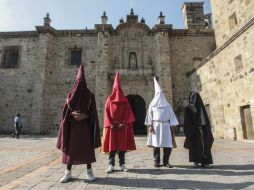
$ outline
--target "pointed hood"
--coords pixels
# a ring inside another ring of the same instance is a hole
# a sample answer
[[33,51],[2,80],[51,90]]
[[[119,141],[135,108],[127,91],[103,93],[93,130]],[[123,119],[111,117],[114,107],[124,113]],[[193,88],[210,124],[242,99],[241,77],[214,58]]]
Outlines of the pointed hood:
[[[125,97],[120,84],[120,77],[118,71],[115,76],[115,77],[112,94],[108,97],[105,105],[104,114],[104,127],[107,128],[111,126],[112,125],[119,126],[119,124],[132,124],[135,120],[131,107],[127,98]],[[127,127],[123,130],[125,131],[128,127]],[[112,138],[110,134],[109,138]],[[113,138],[115,138],[114,134]],[[126,148],[122,149],[125,150],[125,149]]]
[[155,107],[162,107],[170,105],[167,101],[164,95],[163,91],[157,81],[155,77],[154,78],[154,84],[155,94],[153,99],[150,104],[150,106]]
[[113,90],[117,88],[121,88],[120,83],[120,79],[119,72],[117,72],[115,76],[113,87]]
[[195,121],[201,126],[210,125],[209,117],[208,116],[205,106],[201,97],[199,93],[194,91],[191,91],[189,97],[189,105],[188,105],[192,111],[194,113],[198,115],[198,119]]
[[154,86],[155,94],[157,94],[161,92],[163,92],[155,77],[154,78]]
[[123,102],[127,101],[127,98],[125,97],[120,84],[120,79],[119,72],[117,72],[114,80],[113,91],[110,97],[109,98],[110,101],[113,102]]
[[76,78],[76,80],[73,86],[71,91],[70,91],[66,100],[66,102],[71,110],[73,111],[77,111],[84,112],[88,111],[90,105],[91,99],[91,92],[87,87],[85,76],[84,72],[83,63],[81,63]]
[[77,81],[84,81],[84,86],[87,87],[86,82],[85,76],[83,63],[81,63],[81,64],[78,71],[76,78]]

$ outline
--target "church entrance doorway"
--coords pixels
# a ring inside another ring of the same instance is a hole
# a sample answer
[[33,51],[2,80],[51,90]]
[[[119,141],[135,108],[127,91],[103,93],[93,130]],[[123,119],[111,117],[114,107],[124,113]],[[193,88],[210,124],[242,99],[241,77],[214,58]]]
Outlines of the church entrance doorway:
[[137,95],[128,95],[127,97],[130,104],[136,120],[133,125],[134,133],[136,135],[146,135],[147,133],[147,129],[145,125],[144,124],[145,119],[146,115],[146,104],[144,100],[141,96]]
[[241,117],[243,133],[243,138],[249,140],[254,140],[254,134],[252,118],[251,114],[250,105],[245,105],[247,106],[243,106],[239,109],[241,109]]

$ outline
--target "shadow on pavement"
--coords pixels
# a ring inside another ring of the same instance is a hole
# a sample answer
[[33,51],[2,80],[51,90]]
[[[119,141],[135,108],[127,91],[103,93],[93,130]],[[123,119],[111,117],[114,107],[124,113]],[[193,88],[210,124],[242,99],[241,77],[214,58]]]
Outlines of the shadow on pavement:
[[[231,165],[212,165],[212,168],[210,169],[216,169],[231,170],[254,170],[254,164],[239,165],[235,164],[236,165],[229,164]],[[185,165],[174,165],[174,167],[178,168],[193,169],[194,169],[193,166],[189,165],[183,166]]]
[[197,189],[195,188],[202,189],[237,189],[246,188],[252,185],[254,185],[254,182],[234,183],[226,183],[212,182],[200,181],[186,180],[160,179],[153,179],[133,178],[134,179],[128,178],[113,178],[109,176],[107,179],[101,178],[97,178],[97,179],[93,184],[116,186],[138,188],[154,188],[163,189],[167,188],[168,189],[172,188],[189,189]]
[[[129,172],[133,173],[142,174],[162,175],[167,174],[187,175],[212,175],[231,176],[238,176],[249,175],[247,176],[253,175],[254,178],[254,165],[216,165],[211,168],[194,168],[191,166],[174,166],[174,168],[168,169],[166,169],[162,167],[158,169],[157,168],[153,169],[129,169]],[[238,170],[239,171],[234,171],[234,170]]]
[[[50,135],[39,135],[41,136],[35,135],[20,135],[20,138],[16,140],[24,139],[27,140],[34,140],[43,139],[47,139],[52,138],[52,139],[57,137],[58,136]],[[13,139],[11,138],[15,139],[17,139],[11,136],[13,135],[0,135],[0,138],[6,138]]]

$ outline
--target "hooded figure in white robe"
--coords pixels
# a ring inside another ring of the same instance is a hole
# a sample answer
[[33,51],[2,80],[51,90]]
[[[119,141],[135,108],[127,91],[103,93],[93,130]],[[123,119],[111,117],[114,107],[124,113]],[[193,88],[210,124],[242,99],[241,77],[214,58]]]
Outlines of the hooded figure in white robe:
[[179,124],[177,119],[174,113],[172,108],[166,99],[163,92],[156,79],[154,77],[154,81],[155,95],[149,106],[147,114],[145,121],[145,125],[153,127],[154,132],[153,133],[149,133],[148,136],[147,146],[156,147],[165,147],[172,148],[174,147],[172,138],[171,127]]

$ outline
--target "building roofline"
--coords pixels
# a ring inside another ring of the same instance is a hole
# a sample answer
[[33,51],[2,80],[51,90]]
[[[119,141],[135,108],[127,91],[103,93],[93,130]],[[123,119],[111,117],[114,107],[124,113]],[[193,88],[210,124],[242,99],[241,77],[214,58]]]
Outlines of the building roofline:
[[[93,35],[97,35],[97,31],[94,29],[68,29],[66,30],[55,30],[54,32],[56,36],[75,36],[82,35],[80,36],[89,35],[87,36]],[[0,38],[22,38],[37,37],[39,36],[39,32],[37,31],[9,31],[5,32],[0,32]]]
[[[168,29],[170,38],[172,36],[214,36],[214,31],[213,29],[207,30],[209,29],[171,29],[169,24],[167,29]],[[68,29],[64,30],[55,30],[55,34],[57,37],[74,36],[97,36],[98,32],[96,29]],[[38,37],[39,35],[38,31],[9,31],[7,32],[0,32],[0,38],[21,38]],[[145,29],[148,34],[154,33],[155,31],[154,26],[151,30],[147,25],[140,23],[137,25],[141,27],[141,28]],[[123,23],[124,24],[119,25],[115,30],[117,34],[122,28],[123,27],[124,28],[128,25]],[[165,28],[163,24],[161,29]]]
[[36,31],[9,31],[5,32],[0,32],[0,38],[14,38],[25,37],[23,38],[30,37],[38,37],[38,32]]
[[181,11],[183,9],[185,5],[197,4],[201,4],[204,5],[204,2],[202,1],[198,2],[184,2],[181,8]]
[[172,29],[170,33],[170,36],[214,36],[215,34],[214,35],[214,30],[212,29]]

